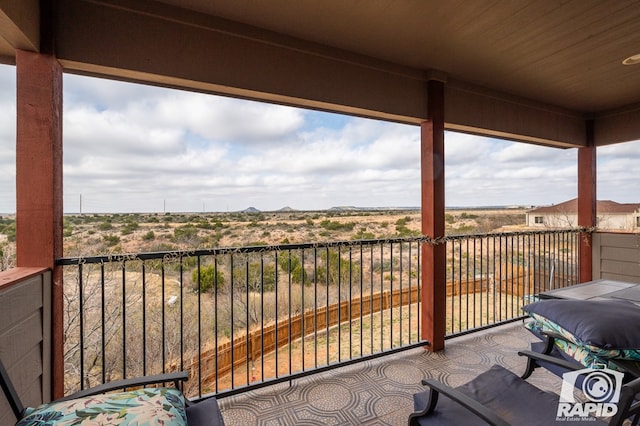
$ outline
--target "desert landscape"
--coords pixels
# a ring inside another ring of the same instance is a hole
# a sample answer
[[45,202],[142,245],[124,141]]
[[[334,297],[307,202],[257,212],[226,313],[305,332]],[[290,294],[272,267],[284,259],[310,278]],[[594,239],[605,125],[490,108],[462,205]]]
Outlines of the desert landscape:
[[[261,212],[251,208],[241,212],[203,213],[126,213],[108,214],[100,213],[68,214],[64,217],[64,257],[199,249],[204,248],[288,244],[365,239],[379,239],[420,235],[421,217],[419,209],[364,209],[344,207],[321,211],[299,211],[287,208],[271,212]],[[525,225],[525,208],[492,209],[450,209],[445,213],[446,235],[483,233],[523,229]],[[15,265],[15,215],[0,215],[0,270],[5,270]]]
[[[237,247],[251,245],[269,245],[364,239],[377,239],[420,235],[421,215],[419,209],[374,209],[338,208],[322,211],[299,211],[286,208],[273,212],[261,212],[251,208],[241,212],[217,213],[171,213],[69,214],[64,216],[64,256],[87,256],[111,253],[130,253],[183,250],[218,247]],[[506,209],[466,209],[446,210],[446,235],[482,233],[521,229],[525,224],[525,209],[510,208]],[[0,266],[3,271],[13,264],[15,233],[15,216],[3,214],[0,218]]]
[[[66,215],[64,222],[64,256],[87,256],[111,253],[130,253],[185,250],[219,247],[233,247],[369,239],[379,239],[420,235],[421,215],[419,210],[373,210],[338,208],[324,211],[297,211],[288,209],[272,212],[249,211],[225,213],[164,213],[142,214],[100,214]],[[525,225],[525,209],[475,210],[448,210],[445,216],[447,235],[482,233],[519,229]],[[9,244],[9,235],[5,234],[6,244]]]

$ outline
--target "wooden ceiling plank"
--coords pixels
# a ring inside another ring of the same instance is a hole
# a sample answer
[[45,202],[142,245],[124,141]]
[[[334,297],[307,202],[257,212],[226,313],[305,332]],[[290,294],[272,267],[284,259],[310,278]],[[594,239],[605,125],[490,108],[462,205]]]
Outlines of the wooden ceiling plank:
[[4,51],[8,44],[13,50],[17,49],[33,51],[39,51],[40,35],[39,21],[40,11],[38,0],[0,0],[0,38],[4,39],[4,47],[2,53],[9,53]]

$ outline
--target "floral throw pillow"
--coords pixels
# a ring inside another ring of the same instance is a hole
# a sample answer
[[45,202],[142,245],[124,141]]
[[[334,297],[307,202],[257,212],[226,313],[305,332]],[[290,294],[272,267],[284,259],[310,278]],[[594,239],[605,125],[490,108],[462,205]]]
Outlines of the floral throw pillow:
[[184,398],[179,390],[172,388],[146,388],[133,391],[91,396],[72,400],[45,404],[35,408],[27,408],[25,415],[15,426],[40,425],[132,425],[140,426],[173,425],[178,426],[187,424]]

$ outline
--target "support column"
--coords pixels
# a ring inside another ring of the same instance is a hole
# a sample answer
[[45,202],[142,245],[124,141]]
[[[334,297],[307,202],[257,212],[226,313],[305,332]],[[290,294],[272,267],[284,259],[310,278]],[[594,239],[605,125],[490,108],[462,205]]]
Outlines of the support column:
[[61,273],[55,267],[55,260],[62,256],[63,207],[62,176],[62,68],[54,56],[25,51],[16,50],[17,92],[16,188],[16,262],[18,267],[49,267],[53,272],[52,309],[52,330],[53,398],[63,395],[63,322],[62,310],[63,298]]
[[[578,226],[587,228],[591,228],[597,226],[597,200],[596,191],[597,183],[596,162],[597,158],[594,137],[594,125],[593,120],[586,121],[586,146],[578,149]],[[592,280],[593,261],[592,254],[592,234],[584,231],[580,236],[580,261],[579,282],[586,282]]]
[[[428,82],[428,109],[429,119],[421,124],[421,195],[422,234],[434,238],[442,238],[445,234],[445,204],[444,135],[444,83],[432,80]],[[421,316],[422,338],[430,342],[429,351],[437,351],[444,349],[444,338],[446,330],[446,311],[445,307],[446,295],[446,244],[431,245],[423,243],[422,250],[422,268],[421,272],[422,286],[421,300],[422,308]]]

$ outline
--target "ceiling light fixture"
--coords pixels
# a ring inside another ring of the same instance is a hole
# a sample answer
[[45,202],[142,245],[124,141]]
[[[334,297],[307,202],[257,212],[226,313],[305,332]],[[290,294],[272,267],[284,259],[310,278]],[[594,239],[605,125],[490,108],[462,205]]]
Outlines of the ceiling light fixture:
[[631,56],[622,61],[623,65],[631,65],[640,64],[640,54],[636,54],[636,55]]

